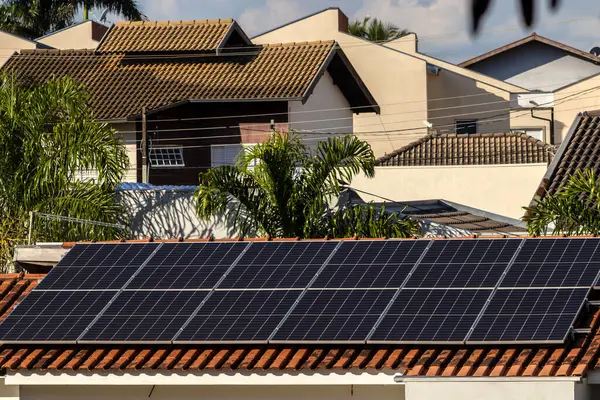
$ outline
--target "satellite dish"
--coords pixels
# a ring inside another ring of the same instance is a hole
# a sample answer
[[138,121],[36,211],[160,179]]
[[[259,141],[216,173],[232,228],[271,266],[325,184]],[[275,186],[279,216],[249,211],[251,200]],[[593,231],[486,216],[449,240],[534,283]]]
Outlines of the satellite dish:
[[595,47],[590,50],[590,53],[596,56],[600,56],[600,47],[597,46]]
[[107,15],[109,11],[108,7],[107,9],[105,9],[102,13],[100,18],[100,22],[106,22],[107,18]]

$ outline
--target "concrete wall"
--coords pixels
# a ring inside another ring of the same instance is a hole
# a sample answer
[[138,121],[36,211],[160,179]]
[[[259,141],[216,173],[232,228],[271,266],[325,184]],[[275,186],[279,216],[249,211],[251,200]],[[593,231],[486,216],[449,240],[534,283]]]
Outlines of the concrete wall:
[[109,28],[93,21],[87,21],[82,23],[66,28],[37,39],[38,42],[45,44],[58,49],[95,49],[98,45],[103,35]]
[[473,400],[562,400],[588,400],[584,394],[577,395],[576,386],[583,386],[572,381],[504,382],[485,381],[479,382],[467,382],[463,380],[454,382],[433,382],[425,379],[421,382],[406,382],[406,400],[431,400],[450,399]]
[[[377,167],[375,178],[371,179],[360,176],[352,180],[351,187],[396,201],[443,199],[504,216],[517,219],[523,216],[522,206],[528,206],[547,168],[546,164],[528,164],[524,165],[501,165],[430,167]],[[360,193],[363,200],[381,202],[381,198]]]
[[556,133],[557,138],[564,139],[579,112],[600,110],[600,74],[559,90],[555,92],[555,118],[557,122]]
[[322,140],[328,137],[327,133],[334,133],[347,134],[353,132],[353,113],[348,102],[342,93],[334,84],[330,75],[326,72],[321,78],[310,97],[303,105],[301,101],[291,101],[288,103],[289,115],[289,129],[315,131],[323,133],[321,134],[315,133],[301,136],[309,146],[314,147],[320,138]]
[[471,69],[501,80],[505,80],[516,85],[532,90],[552,91],[600,72],[600,66],[582,58],[577,57],[565,51],[543,43],[533,41],[496,55],[469,67]]
[[102,399],[183,399],[214,400],[218,399],[229,400],[241,399],[256,400],[278,400],[282,399],[297,400],[374,400],[404,400],[404,387],[400,385],[378,386],[237,386],[100,386],[96,387],[76,386],[21,386],[20,391],[20,400],[44,400],[83,399],[87,400]]

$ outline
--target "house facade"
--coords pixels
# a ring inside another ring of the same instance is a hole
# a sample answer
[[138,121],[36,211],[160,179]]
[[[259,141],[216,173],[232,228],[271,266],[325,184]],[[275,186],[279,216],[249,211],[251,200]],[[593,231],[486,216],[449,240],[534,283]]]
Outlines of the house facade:
[[[332,135],[353,133],[353,113],[378,113],[378,105],[344,53],[333,41],[302,42],[283,44],[254,45],[235,21],[228,20],[181,22],[127,22],[114,25],[95,51],[80,50],[70,51],[47,50],[24,51],[14,56],[3,69],[34,80],[46,80],[52,77],[69,76],[86,86],[90,93],[90,106],[99,120],[108,123],[117,130],[129,152],[131,166],[124,181],[145,181],[159,185],[193,185],[198,183],[198,174],[212,167],[233,163],[237,154],[246,146],[264,141],[272,130],[297,130],[306,144],[312,146]],[[149,177],[142,176],[142,140],[147,145]],[[324,130],[318,134],[311,131],[316,123]]]

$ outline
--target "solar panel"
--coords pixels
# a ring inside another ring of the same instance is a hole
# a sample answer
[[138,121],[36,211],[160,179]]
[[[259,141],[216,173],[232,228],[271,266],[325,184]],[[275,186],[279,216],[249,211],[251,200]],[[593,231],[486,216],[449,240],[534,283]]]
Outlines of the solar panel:
[[500,289],[496,291],[489,305],[474,328],[474,329],[467,341],[472,342],[563,342],[567,335],[586,299],[589,289],[524,289],[506,290]]
[[207,295],[209,291],[122,291],[106,310],[82,337],[81,341],[100,341],[104,342],[117,341],[164,341],[169,342],[176,335]]
[[343,242],[311,286],[313,288],[399,288],[427,246],[429,241],[417,240],[391,240],[389,241],[355,241]]
[[0,325],[0,342],[15,341],[55,342],[68,341],[74,341],[93,320],[116,293],[112,291],[96,291],[92,292],[80,291],[34,291],[30,293]]
[[422,342],[462,342],[491,294],[493,290],[422,290],[402,289],[370,338],[370,342],[403,342],[407,343]]
[[527,239],[502,283],[500,287],[590,287],[596,280],[600,267],[600,241],[596,239],[571,239],[561,238],[557,239]]
[[322,341],[328,342],[347,341],[365,341],[370,331],[382,314],[396,290],[308,290],[286,320],[272,338],[273,341],[287,341],[298,342],[309,341],[313,342]]
[[246,242],[208,242],[204,243],[165,243],[148,262],[128,285],[126,289],[153,289],[157,290],[170,289],[211,289],[222,277],[249,244]]
[[479,240],[452,240],[434,241],[406,284],[404,288],[494,288],[507,267],[510,261],[522,240],[508,239]]
[[205,303],[174,340],[178,342],[234,342],[238,341],[249,342],[265,342],[303,291],[297,290],[242,290],[222,291],[216,290],[212,294]]
[[77,244],[65,256],[36,287],[36,291],[47,290],[91,290],[120,289],[136,272],[158,246],[158,244],[150,243],[146,244],[121,244],[117,245],[99,244]]
[[338,243],[329,241],[301,242],[261,242],[253,243],[227,275],[218,288],[258,289],[265,288],[305,288],[319,270],[336,247]]

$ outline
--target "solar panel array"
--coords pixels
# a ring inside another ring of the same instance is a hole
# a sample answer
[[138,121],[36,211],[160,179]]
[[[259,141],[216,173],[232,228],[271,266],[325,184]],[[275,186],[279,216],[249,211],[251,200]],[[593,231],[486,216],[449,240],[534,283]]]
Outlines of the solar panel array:
[[243,342],[301,343],[306,342],[432,343],[499,343],[532,342],[557,343],[565,341],[584,305],[592,287],[599,287],[600,239],[559,239],[400,240],[157,243],[135,244],[77,244],[0,325],[0,342],[154,342],[177,343]]

